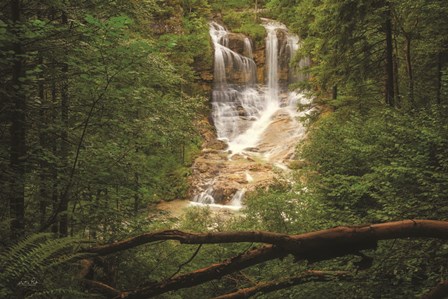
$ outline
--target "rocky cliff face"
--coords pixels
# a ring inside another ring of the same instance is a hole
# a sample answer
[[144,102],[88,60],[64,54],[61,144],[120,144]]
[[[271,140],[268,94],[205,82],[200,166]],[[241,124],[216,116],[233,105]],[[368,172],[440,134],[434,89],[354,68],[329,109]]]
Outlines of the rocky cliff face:
[[256,63],[257,67],[257,82],[265,82],[265,72],[266,56],[266,52],[265,45],[261,47],[255,48],[253,55],[255,63]]
[[289,74],[290,76],[289,68],[289,64],[291,56],[292,55],[286,30],[280,29],[277,31],[277,35],[279,42],[279,62],[278,67],[279,85],[285,89],[290,81]]

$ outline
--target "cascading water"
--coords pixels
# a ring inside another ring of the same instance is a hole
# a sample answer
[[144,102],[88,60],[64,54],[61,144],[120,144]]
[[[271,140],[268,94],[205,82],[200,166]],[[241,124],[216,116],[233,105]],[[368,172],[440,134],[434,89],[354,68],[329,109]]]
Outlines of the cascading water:
[[[280,51],[288,52],[287,64],[298,47],[298,38],[288,33],[286,27],[280,23],[268,20],[262,20],[267,33],[266,42],[266,49],[265,82],[257,82],[257,66],[255,62],[251,42],[246,36],[243,40],[243,49],[241,54],[230,48],[229,32],[222,26],[214,22],[210,23],[210,34],[214,47],[214,80],[212,106],[212,116],[218,139],[223,141],[227,144],[228,160],[237,155],[245,157],[258,155],[258,157],[272,160],[272,164],[279,164],[278,158],[281,154],[290,155],[294,147],[284,145],[281,139],[291,139],[290,143],[294,143],[294,139],[304,133],[304,129],[295,119],[298,115],[296,111],[296,102],[304,97],[299,94],[287,92],[287,84],[280,85],[279,67]],[[217,192],[214,188],[215,178],[202,185],[201,191],[192,200],[197,203],[208,204],[214,204]],[[246,188],[243,187],[234,193],[229,204],[235,208],[241,206]],[[278,128],[271,124],[280,122],[286,126],[281,132],[277,133]],[[247,170],[244,174],[249,185],[254,179]],[[280,32],[287,38],[280,43],[279,36]],[[235,73],[239,74],[236,80],[233,76]],[[292,74],[287,76],[293,78]]]
[[264,27],[266,28],[267,32],[266,50],[268,75],[267,78],[267,86],[266,101],[269,103],[273,103],[274,105],[278,103],[279,90],[278,67],[278,40],[276,30],[281,27],[272,23],[265,23]]
[[[230,141],[238,135],[242,129],[242,125],[239,120],[239,109],[245,109],[248,118],[255,116],[261,108],[257,99],[260,96],[255,88],[256,78],[256,65],[254,61],[251,57],[246,57],[228,48],[228,33],[223,26],[213,22],[210,26],[210,32],[215,50],[213,99],[212,104],[212,115],[217,132],[218,139]],[[227,70],[234,72],[239,72],[242,76],[242,87],[235,84],[228,84],[227,76],[228,74]],[[245,45],[246,51],[252,57],[252,48],[249,39],[245,38]]]
[[245,189],[241,189],[243,190],[238,190],[233,197],[230,203],[233,206],[237,207],[241,207],[242,205],[242,200],[246,191]]

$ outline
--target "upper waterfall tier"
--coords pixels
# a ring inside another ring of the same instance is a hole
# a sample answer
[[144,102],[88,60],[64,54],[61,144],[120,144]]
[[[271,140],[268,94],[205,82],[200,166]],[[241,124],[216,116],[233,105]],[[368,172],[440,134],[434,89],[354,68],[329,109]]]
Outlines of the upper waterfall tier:
[[[265,62],[266,84],[255,84],[257,66],[252,58],[253,49],[250,40],[243,36],[239,37],[244,46],[239,48],[245,53],[238,53],[229,47],[232,34],[222,26],[214,22],[210,24],[210,34],[214,43],[215,54],[214,75],[215,73],[212,106],[212,115],[217,132],[218,138],[227,142],[228,148],[233,154],[240,153],[257,147],[263,133],[271,123],[273,115],[277,112],[282,105],[287,106],[288,95],[283,95],[282,100],[280,94],[286,91],[287,86],[283,84],[280,88],[280,81],[289,81],[290,74],[289,63],[294,53],[298,48],[298,38],[288,33],[284,25],[274,21],[263,19],[263,25],[267,31]],[[239,73],[238,77],[243,80],[234,81],[235,73]]]
[[[210,24],[210,35],[211,35],[215,50],[214,81],[214,89],[225,89],[228,83],[237,83],[249,85],[254,85],[256,82],[256,65],[252,57],[252,50],[250,42],[247,37],[243,37],[244,52],[249,56],[245,56],[229,48],[230,38],[230,33],[222,26],[214,22]],[[235,77],[239,74],[239,78]]]

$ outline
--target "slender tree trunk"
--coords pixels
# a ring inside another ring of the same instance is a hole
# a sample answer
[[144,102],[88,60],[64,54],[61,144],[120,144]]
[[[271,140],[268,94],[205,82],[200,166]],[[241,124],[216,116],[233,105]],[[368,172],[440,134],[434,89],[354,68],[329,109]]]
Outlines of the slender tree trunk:
[[259,20],[258,19],[258,0],[255,0],[255,21]]
[[[41,152],[39,164],[39,180],[40,178],[39,187],[39,209],[40,213],[39,218],[40,225],[44,225],[46,218],[46,212],[49,200],[49,192],[48,183],[49,179],[48,174],[49,168],[49,164],[45,156],[48,149],[48,144],[47,142],[48,138],[45,125],[46,121],[45,103],[45,93],[44,78],[41,74],[38,88],[39,98],[41,102],[39,114],[39,144],[41,148]],[[43,58],[41,55],[39,58],[39,65],[43,65]]]
[[[59,192],[58,175],[58,171],[55,165],[53,164],[51,168],[52,180],[52,200],[51,198],[52,204],[52,209],[55,210],[58,208],[59,198]],[[53,223],[51,226],[51,231],[56,234],[58,233],[58,227],[57,223]],[[53,148],[53,152],[56,152],[56,148],[55,145]]]
[[25,192],[26,158],[27,154],[26,145],[26,99],[22,80],[24,76],[24,70],[23,59],[24,51],[20,41],[21,40],[19,27],[21,16],[21,0],[11,0],[10,4],[11,10],[11,18],[15,40],[13,44],[13,49],[15,57],[13,66],[11,83],[12,89],[11,98],[12,104],[11,119],[10,164],[13,173],[11,180],[10,213],[12,218],[11,227],[11,235],[13,239],[24,235],[25,223],[25,209],[24,204]]
[[443,53],[441,52],[438,53],[437,70],[437,91],[436,98],[437,104],[441,104],[441,99],[442,81],[442,69],[443,57]]
[[[62,67],[62,75],[61,98],[61,122],[62,126],[61,135],[61,158],[63,170],[64,178],[68,178],[69,172],[69,163],[68,159],[69,145],[68,140],[69,118],[69,105],[68,82],[68,65],[64,60]],[[61,196],[61,213],[59,225],[59,232],[61,236],[68,236],[68,210],[69,194],[64,195],[63,193]],[[68,23],[68,17],[64,11],[62,14],[62,25],[67,27]]]
[[401,103],[400,98],[400,94],[399,75],[399,69],[400,65],[399,60],[399,50],[397,40],[397,35],[399,34],[394,34],[394,53],[393,57],[394,65],[394,75],[395,73],[394,80],[395,95],[396,101],[396,106],[399,107]]
[[[50,170],[52,178],[52,200],[53,210],[56,210],[58,208],[59,198],[59,187],[58,178],[59,174],[58,170],[57,163],[53,163]],[[54,60],[52,62],[52,70],[53,74],[51,80],[52,80],[51,87],[51,93],[52,103],[57,103],[57,95],[56,78],[54,74],[56,71],[55,66],[56,64]],[[54,157],[58,155],[57,143],[53,142],[52,150]],[[51,227],[51,231],[56,234],[58,233],[58,227],[57,223],[53,223]],[[52,118],[54,118],[54,112],[52,110]],[[54,119],[53,119],[52,123],[54,123]]]
[[409,99],[412,106],[415,106],[414,93],[414,82],[413,71],[411,55],[411,38],[409,35],[405,35],[406,43],[406,65],[408,76],[409,84],[408,82],[409,92]]
[[137,215],[140,208],[140,203],[141,201],[139,193],[140,184],[139,175],[138,173],[134,173],[135,186],[134,197],[134,214]]
[[337,99],[338,93],[338,86],[336,85],[334,85],[332,89],[332,98],[333,100]]
[[394,82],[393,56],[392,30],[391,11],[390,7],[387,8],[386,15],[385,25],[386,41],[386,90],[385,101],[389,106],[394,107],[395,105]]

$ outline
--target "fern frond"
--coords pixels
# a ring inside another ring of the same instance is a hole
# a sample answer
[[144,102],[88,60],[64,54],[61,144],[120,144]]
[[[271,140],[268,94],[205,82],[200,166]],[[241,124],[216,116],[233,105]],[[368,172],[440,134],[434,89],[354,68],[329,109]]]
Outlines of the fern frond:
[[[76,253],[74,249],[79,246],[80,240],[72,238],[61,238],[55,239],[53,235],[49,234],[35,234],[22,240],[0,253],[0,294],[14,294],[18,288],[26,288],[27,294],[35,296],[41,296],[35,298],[81,298],[79,294],[84,294],[68,287],[66,288],[58,288],[62,285],[68,284],[73,286],[73,281],[69,275],[69,269],[76,269],[76,267],[72,267],[71,262],[85,257],[88,255]],[[71,292],[74,291],[79,293],[72,296],[65,296],[67,291]],[[29,287],[29,281],[37,282],[36,286]],[[64,268],[61,273],[62,266]]]
[[[10,260],[6,262],[6,267],[3,268],[3,273],[0,274],[0,278],[8,280],[17,280],[27,276],[36,276],[46,268],[53,260],[65,256],[67,251],[71,252],[70,248],[77,241],[71,238],[51,239],[43,239],[50,237],[40,234],[34,238],[28,238],[20,242],[16,245],[12,246],[11,251],[4,256]],[[36,243],[29,243],[31,242],[38,242]]]
[[47,233],[41,233],[37,234],[34,234],[27,237],[15,244],[4,250],[0,254],[0,267],[5,268],[8,263],[12,263],[18,258],[26,253],[29,249],[38,245],[39,244],[38,240],[45,239],[51,237],[51,234]]

